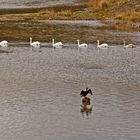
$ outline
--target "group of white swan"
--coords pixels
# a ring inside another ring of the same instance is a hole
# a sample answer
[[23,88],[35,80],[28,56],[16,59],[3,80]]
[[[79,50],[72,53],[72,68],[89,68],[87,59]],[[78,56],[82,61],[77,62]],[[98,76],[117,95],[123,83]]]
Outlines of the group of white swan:
[[[52,39],[52,44],[53,48],[63,48],[63,43],[61,42],[54,43],[54,39]],[[41,44],[41,43],[37,41],[33,42],[32,43],[32,38],[30,38],[30,46],[37,48],[39,48]],[[97,42],[97,47],[100,48],[107,48],[109,45],[106,43],[102,43],[101,45],[98,39]],[[88,46],[88,44],[86,43],[82,43],[81,45],[79,40],[77,40],[78,46],[78,48],[87,48]],[[133,44],[129,44],[127,45],[125,44],[125,40],[124,42],[124,48],[134,48],[137,46]]]
[[[36,41],[32,42],[32,38],[30,36],[30,46],[32,49],[35,48],[40,48],[41,44],[39,41]],[[54,39],[52,39],[52,44],[53,48],[62,48],[63,45],[62,42],[60,42],[54,43]]]
[[[32,49],[35,48],[40,48],[41,47],[41,43],[38,41],[36,41],[32,42],[32,37],[30,37],[30,46]],[[54,39],[52,39],[52,44],[53,48],[59,48],[57,49],[62,48],[63,48],[63,43],[61,42],[54,43]],[[99,40],[97,40],[97,47],[100,48],[107,48],[109,45],[107,43],[99,44]],[[78,48],[87,48],[88,46],[88,44],[84,43],[80,44],[79,40],[77,40],[78,46]],[[5,48],[8,47],[8,41],[5,40],[0,42],[0,46]],[[137,46],[133,44],[130,44],[126,45],[124,40],[124,48],[134,48]]]

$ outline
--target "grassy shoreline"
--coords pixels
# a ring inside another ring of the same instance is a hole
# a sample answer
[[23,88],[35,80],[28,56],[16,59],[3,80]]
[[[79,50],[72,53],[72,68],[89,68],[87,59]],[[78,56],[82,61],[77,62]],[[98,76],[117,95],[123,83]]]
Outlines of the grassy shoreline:
[[120,19],[122,18],[115,18],[114,16],[107,14],[110,13],[105,10],[96,9],[92,10],[88,5],[84,4],[85,5],[69,6],[60,6],[54,7],[29,9],[24,9],[8,10],[9,9],[2,11],[1,9],[0,14],[0,21],[1,23],[14,22],[38,22],[42,20],[100,20],[104,22],[105,24],[113,26],[111,27],[113,28],[117,28],[120,30],[136,31],[140,31],[140,20],[132,20],[128,18]]
[[[62,5],[49,7],[43,8],[35,8],[15,9],[0,9],[0,21],[6,21],[22,20],[26,21],[27,19],[30,20],[38,20],[42,19],[49,20],[47,19],[62,20],[89,20],[104,20],[108,19],[115,20],[120,20],[129,22],[140,22],[140,1],[138,0],[133,0],[133,2],[129,0],[90,0],[86,2],[82,2],[77,5]],[[12,19],[8,18],[13,15]]]
[[[16,9],[15,11],[11,12],[11,10],[7,10],[7,12],[3,11],[4,12],[0,12],[0,27],[1,33],[0,37],[1,39],[14,40],[14,41],[19,40],[23,41],[28,40],[29,36],[33,36],[34,38],[38,37],[41,41],[46,40],[46,37],[43,38],[42,36],[46,36],[47,33],[49,29],[48,29],[49,27],[51,31],[51,28],[49,24],[47,24],[48,19],[49,20],[99,20],[104,23],[105,26],[100,27],[101,30],[109,30],[131,32],[135,32],[140,31],[140,21],[138,20],[136,21],[116,19],[115,18],[104,13],[106,15],[102,15],[103,11],[102,11],[95,9],[93,10],[88,7],[90,6],[83,4],[85,5],[67,6],[62,6],[45,8],[37,9],[24,9],[20,10]],[[49,41],[53,32],[48,35],[48,39]],[[68,28],[68,33],[72,30]],[[55,29],[56,24],[55,26],[53,26]],[[29,29],[30,27],[30,31],[29,33]],[[41,22],[44,21],[46,22]],[[58,37],[60,36],[59,34]],[[90,39],[89,42],[91,41]]]

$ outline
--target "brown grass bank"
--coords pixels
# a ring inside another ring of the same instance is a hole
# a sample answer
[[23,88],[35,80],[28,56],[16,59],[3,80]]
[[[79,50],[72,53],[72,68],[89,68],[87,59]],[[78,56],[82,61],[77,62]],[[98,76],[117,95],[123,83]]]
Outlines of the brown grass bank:
[[89,0],[88,4],[92,12],[97,14],[96,15],[97,17],[108,18],[118,19],[122,20],[135,21],[140,21],[140,1],[138,0],[132,0],[134,1],[130,0]]
[[[31,20],[50,19],[84,19],[90,19],[88,20],[98,19],[102,20],[103,19],[117,19],[122,20],[135,22],[139,22],[140,20],[140,1],[138,0],[132,0],[134,1],[128,0],[86,0],[86,4],[85,1],[85,0],[83,4],[82,1],[80,5],[68,6],[61,6],[45,8],[35,9],[30,9],[2,10],[0,12],[1,16],[0,17],[1,22],[3,20]],[[8,18],[11,16],[12,13],[12,18]]]

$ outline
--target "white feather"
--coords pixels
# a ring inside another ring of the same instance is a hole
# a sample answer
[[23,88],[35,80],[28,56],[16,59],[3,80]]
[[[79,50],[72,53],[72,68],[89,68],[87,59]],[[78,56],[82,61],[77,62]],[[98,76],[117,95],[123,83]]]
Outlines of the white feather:
[[97,47],[100,48],[107,48],[108,46],[108,44],[107,43],[99,44],[99,40],[97,40]]
[[81,48],[87,48],[88,46],[88,44],[84,43],[80,44],[79,41],[80,40],[77,40],[78,44],[78,47]]
[[133,44],[129,44],[127,45],[125,44],[125,40],[124,42],[124,48],[135,48],[137,46]]
[[52,44],[53,48],[62,48],[63,47],[63,43],[61,42],[54,43],[54,39],[52,39]]
[[39,41],[32,42],[32,38],[30,36],[30,46],[34,48],[40,48],[41,44]]
[[6,47],[4,48],[8,47],[8,43],[5,39],[4,41],[1,41],[0,44],[1,47]]

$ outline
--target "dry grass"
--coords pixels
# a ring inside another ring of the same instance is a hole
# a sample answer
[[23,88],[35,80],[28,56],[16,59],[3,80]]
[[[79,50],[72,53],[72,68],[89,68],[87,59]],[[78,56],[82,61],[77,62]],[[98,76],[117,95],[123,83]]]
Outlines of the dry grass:
[[94,17],[94,16],[93,12],[87,11],[79,11],[65,10],[58,10],[60,11],[56,10],[58,11],[52,10],[44,10],[46,9],[42,10],[39,12],[42,17],[45,17],[51,19],[93,19]]
[[70,10],[63,10],[65,11],[61,11],[57,12],[58,17],[59,16],[68,17],[72,17],[73,16],[73,12]]
[[109,17],[114,19],[114,18],[116,19],[132,21],[140,21],[140,7],[139,3],[140,4],[139,0],[134,0],[133,2],[129,0],[89,0],[88,4],[90,8],[95,14],[96,12],[98,16],[96,17]]
[[88,5],[90,6],[88,7],[99,8],[106,9],[109,5],[110,4],[110,0],[89,0]]
[[49,18],[55,19],[59,19],[63,18],[66,19],[64,18],[69,18],[73,16],[73,12],[70,10],[62,10],[56,11],[52,9],[53,10],[42,10],[39,12],[40,14]]
[[90,8],[91,7],[97,7],[99,3],[101,0],[89,0],[88,4]]
[[14,14],[13,18],[9,18],[11,17],[11,13],[10,15],[1,15],[0,17],[0,21],[8,21],[26,20],[24,21],[31,20],[50,19],[92,19],[116,19],[132,21],[140,21],[140,4],[139,0],[130,1],[126,0],[88,0],[89,9],[86,4],[86,8],[84,7],[65,7],[49,8],[43,9],[38,12],[34,13],[20,14]]
[[115,17],[117,19],[123,20],[136,21],[140,21],[140,12],[138,12],[133,9],[129,10],[122,12],[117,13]]
[[43,15],[47,15],[47,16],[51,17],[55,16],[55,12],[52,8],[52,10],[44,9],[45,10],[41,10],[39,13]]

